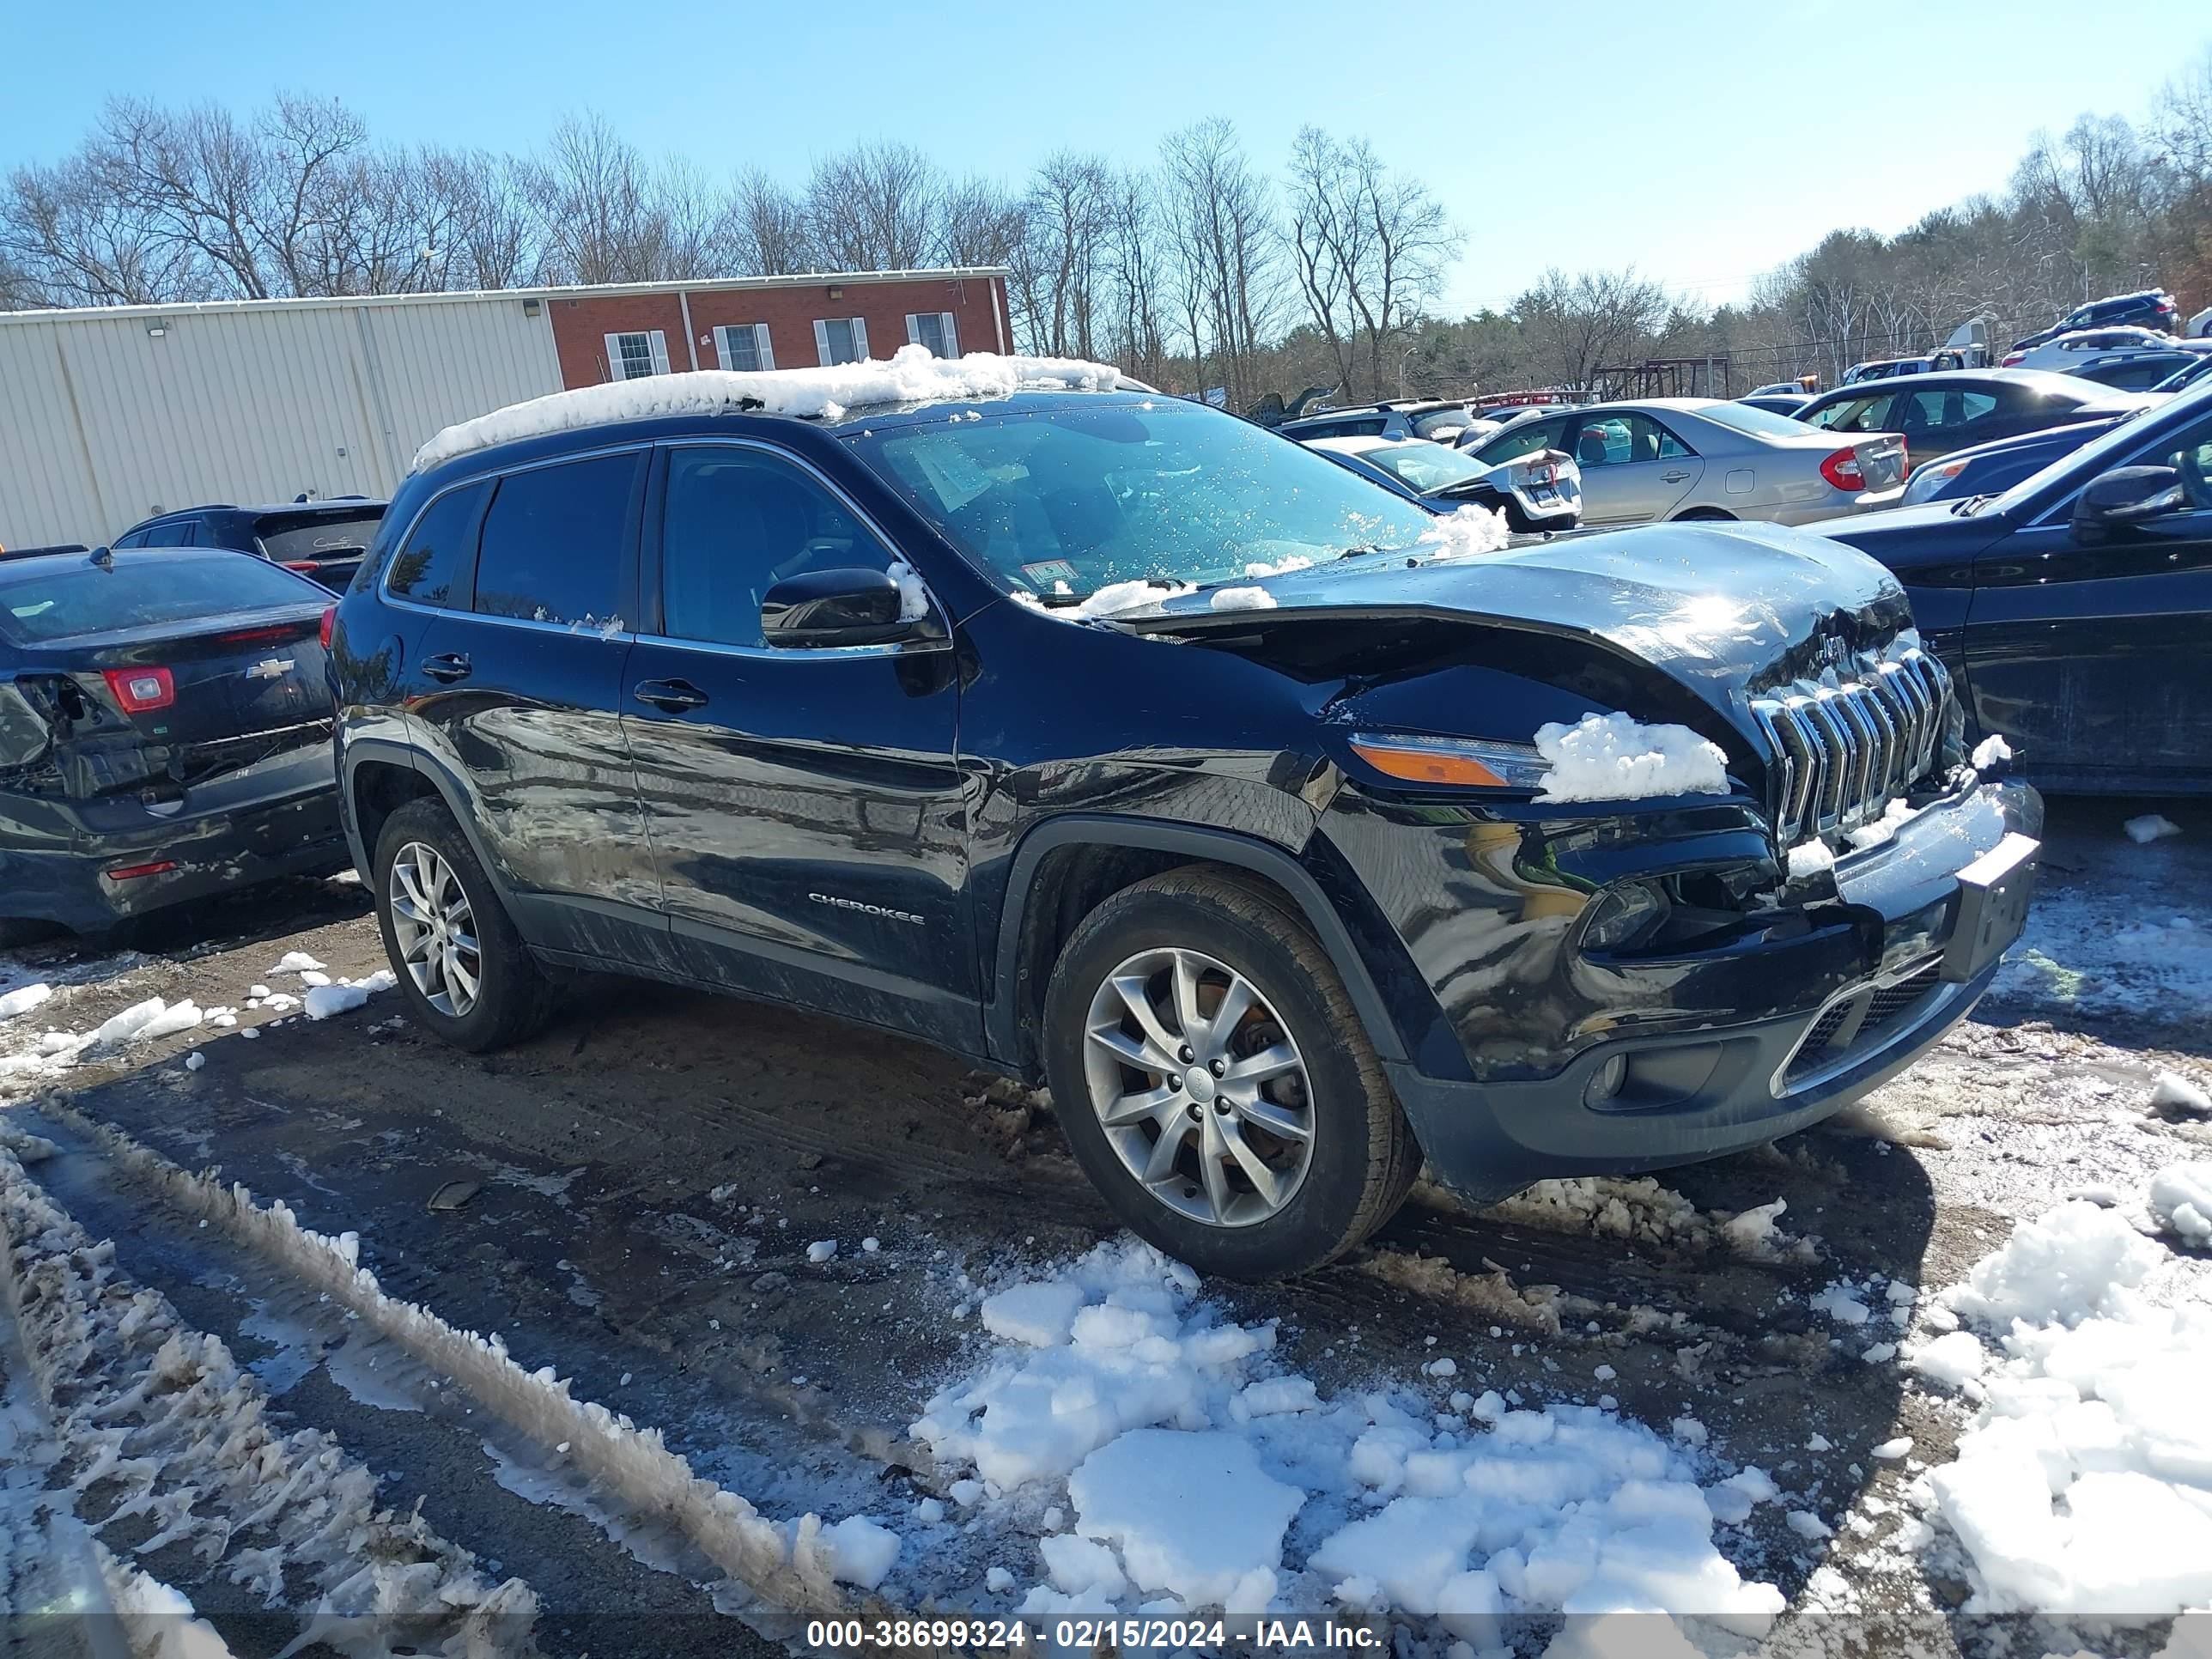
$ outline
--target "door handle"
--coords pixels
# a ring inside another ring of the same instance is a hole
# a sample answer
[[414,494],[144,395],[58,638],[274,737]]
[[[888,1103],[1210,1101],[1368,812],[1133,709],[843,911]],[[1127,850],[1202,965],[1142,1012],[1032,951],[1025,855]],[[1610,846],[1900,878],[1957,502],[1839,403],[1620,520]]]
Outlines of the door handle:
[[1662,482],[1672,484],[1684,482],[1690,475],[1686,471],[1675,471],[1660,475]]
[[451,684],[467,678],[473,670],[468,655],[456,652],[429,656],[421,662],[422,672],[428,677],[443,684]]
[[687,681],[679,678],[642,681],[634,688],[633,696],[637,701],[671,714],[705,708],[709,701],[706,694]]

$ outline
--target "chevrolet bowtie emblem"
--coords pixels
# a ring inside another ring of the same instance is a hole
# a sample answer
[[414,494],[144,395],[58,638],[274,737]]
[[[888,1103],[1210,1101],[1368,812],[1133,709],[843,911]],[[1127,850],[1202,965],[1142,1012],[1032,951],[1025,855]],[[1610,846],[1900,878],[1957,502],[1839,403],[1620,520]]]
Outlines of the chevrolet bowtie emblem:
[[245,670],[246,678],[260,680],[273,680],[293,670],[295,665],[295,659],[270,658],[256,664]]

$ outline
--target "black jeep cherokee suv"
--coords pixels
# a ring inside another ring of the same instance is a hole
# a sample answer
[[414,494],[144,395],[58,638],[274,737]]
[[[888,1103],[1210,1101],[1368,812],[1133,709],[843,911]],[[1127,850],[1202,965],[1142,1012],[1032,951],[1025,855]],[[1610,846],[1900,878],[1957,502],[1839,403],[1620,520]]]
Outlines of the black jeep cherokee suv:
[[[610,969],[823,1010],[911,1035],[1050,1087],[1074,1153],[1128,1225],[1201,1269],[1249,1278],[1311,1268],[1349,1249],[1391,1214],[1423,1162],[1478,1199],[1548,1176],[1665,1167],[1765,1141],[1824,1118],[1905,1066],[1967,1012],[2021,925],[2040,800],[1966,764],[1953,690],[1883,568],[1828,539],[1765,526],[1651,526],[1462,558],[1427,512],[1289,441],[1205,406],[1133,392],[1053,389],[788,418],[703,377],[698,413],[605,421],[621,386],[561,395],[527,421],[491,416],[433,441],[338,610],[331,651],[344,814],[400,981],[423,1024],[465,1048],[511,1042],[546,1019],[564,970]],[[1535,732],[1594,710],[1691,727],[1726,751],[1727,793],[1547,803]]]

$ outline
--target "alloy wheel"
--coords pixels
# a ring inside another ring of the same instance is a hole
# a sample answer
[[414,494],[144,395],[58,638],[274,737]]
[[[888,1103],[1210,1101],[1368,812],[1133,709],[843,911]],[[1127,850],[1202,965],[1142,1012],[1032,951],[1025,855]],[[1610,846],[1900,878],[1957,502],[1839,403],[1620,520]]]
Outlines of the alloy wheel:
[[1249,979],[1209,956],[1185,948],[1157,948],[1130,957],[1106,977],[1093,996],[1086,1021],[1084,1060],[1091,1107],[1122,1165],[1155,1199],[1176,1213],[1210,1225],[1239,1228],[1267,1220],[1294,1198],[1310,1166],[1314,1129],[1311,1086],[1304,1058],[1273,1006]]
[[405,843],[392,863],[387,883],[387,896],[402,962],[432,1010],[456,1018],[465,1018],[476,1006],[480,994],[483,968],[472,906],[452,866],[434,848],[418,841]]

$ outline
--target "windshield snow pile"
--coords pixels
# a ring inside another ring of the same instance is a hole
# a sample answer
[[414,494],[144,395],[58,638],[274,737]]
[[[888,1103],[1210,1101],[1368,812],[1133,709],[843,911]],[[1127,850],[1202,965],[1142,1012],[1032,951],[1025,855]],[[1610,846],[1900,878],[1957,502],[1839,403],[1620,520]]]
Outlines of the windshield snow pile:
[[1510,533],[1504,514],[1493,509],[1472,505],[1462,507],[1448,517],[1443,518],[1419,539],[1423,546],[1441,544],[1431,558],[1442,561],[1486,555],[1505,550],[1510,543]]
[[1680,724],[1644,725],[1623,713],[1589,714],[1572,726],[1553,721],[1539,728],[1534,745],[1549,766],[1535,799],[1543,802],[1619,800],[1729,792],[1725,755],[1718,746]]
[[951,360],[935,356],[920,344],[901,348],[888,362],[873,359],[837,366],[757,372],[699,370],[574,389],[519,404],[443,428],[416,451],[411,471],[421,472],[463,454],[514,441],[617,421],[732,412],[750,405],[770,415],[839,420],[852,407],[1005,398],[1024,389],[1114,390],[1121,380],[1111,366],[1077,360],[977,353]]

